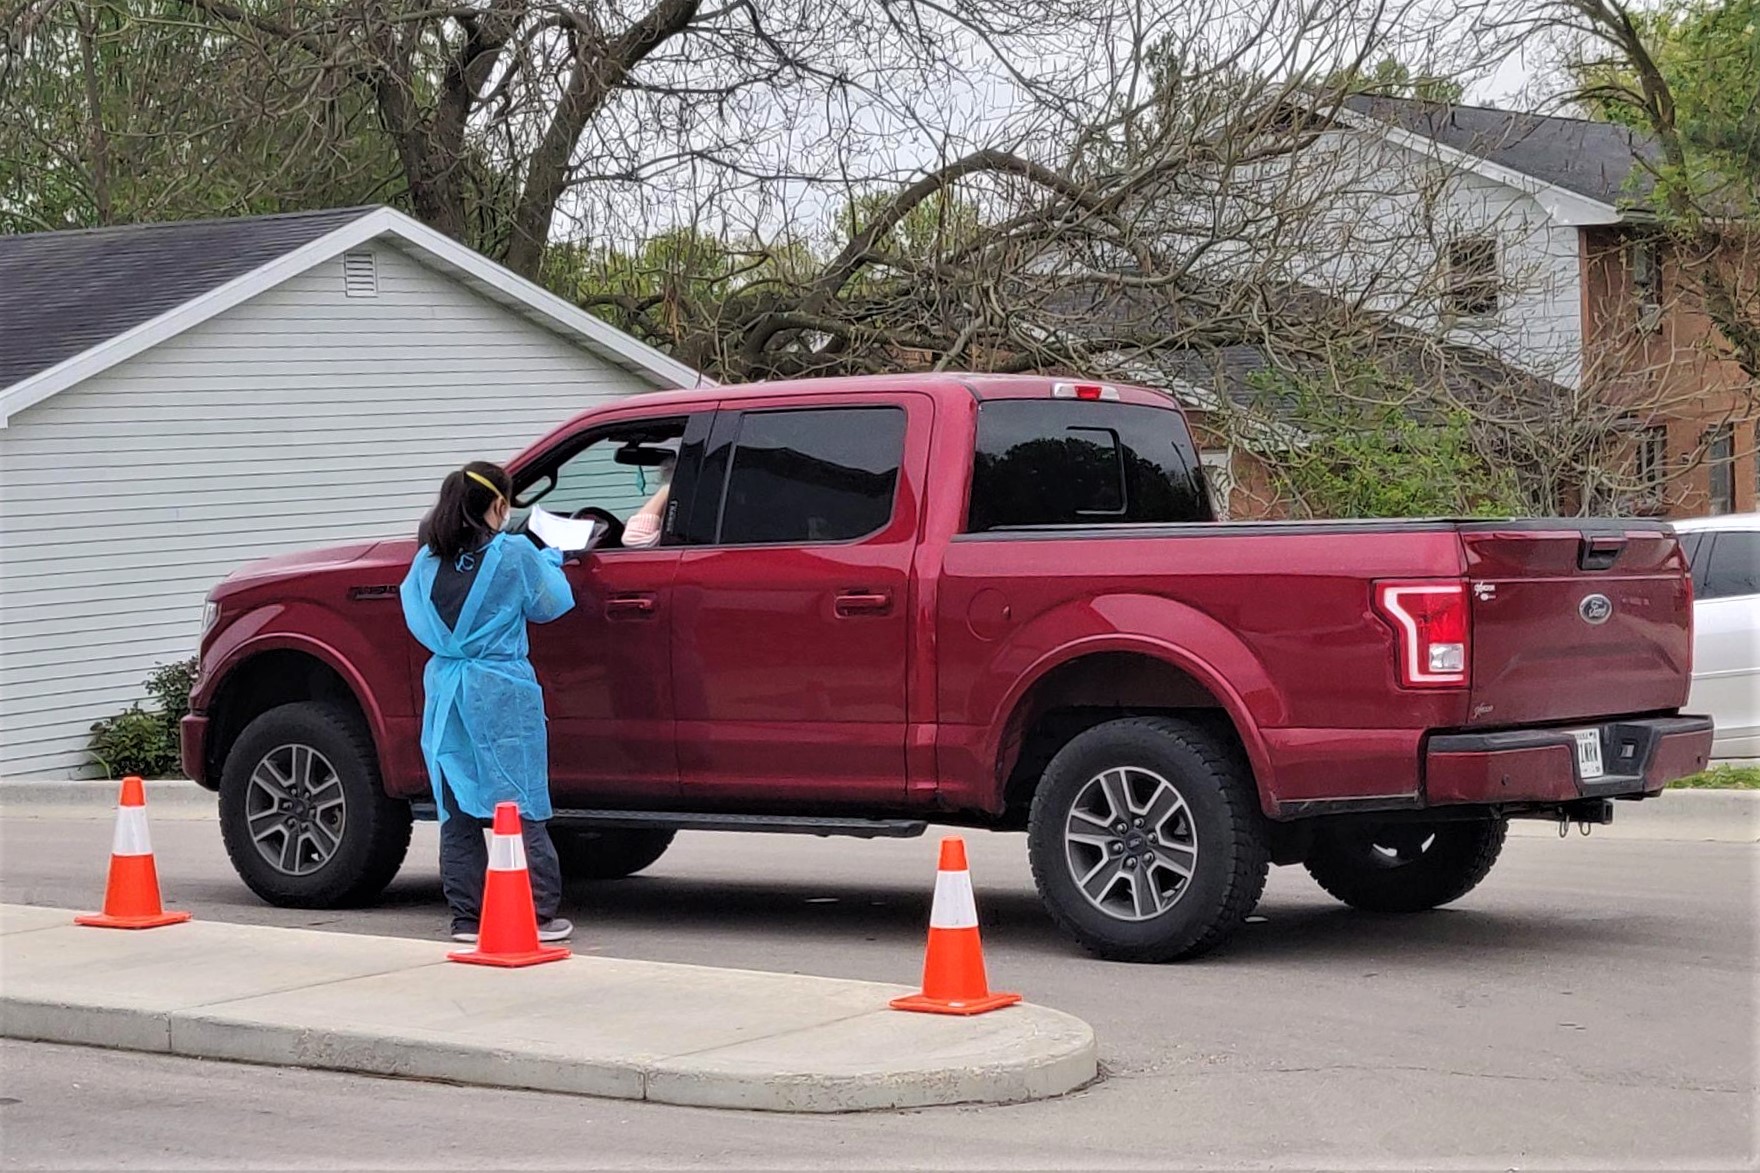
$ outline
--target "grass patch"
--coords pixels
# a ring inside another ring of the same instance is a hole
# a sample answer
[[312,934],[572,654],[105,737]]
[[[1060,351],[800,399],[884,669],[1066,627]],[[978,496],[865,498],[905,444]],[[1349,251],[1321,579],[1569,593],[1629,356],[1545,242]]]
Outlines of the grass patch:
[[1701,773],[1674,781],[1669,784],[1669,788],[1760,790],[1760,766],[1722,764]]

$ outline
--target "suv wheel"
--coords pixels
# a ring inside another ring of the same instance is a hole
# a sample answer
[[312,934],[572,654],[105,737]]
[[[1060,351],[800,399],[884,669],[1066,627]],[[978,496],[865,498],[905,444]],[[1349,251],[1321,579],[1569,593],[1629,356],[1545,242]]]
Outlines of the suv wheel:
[[253,720],[230,748],[221,774],[218,811],[223,839],[233,866],[249,888],[268,903],[287,907],[328,908],[368,902],[378,895],[399,870],[410,841],[411,815],[409,803],[384,795],[372,739],[352,712],[336,704],[304,702],[277,707]]
[[1351,907],[1371,912],[1408,913],[1431,909],[1463,897],[1483,880],[1500,855],[1507,831],[1507,819],[1463,821],[1363,824],[1318,830],[1305,865],[1311,876],[1331,895]]
[[552,828],[552,836],[565,879],[606,880],[627,877],[643,870],[658,860],[673,842],[674,830],[641,829],[572,830]]
[[1075,737],[1051,760],[1035,796],[1029,818],[1029,852],[1038,891],[1056,923],[1092,953],[1110,960],[1156,962],[1195,957],[1221,944],[1236,930],[1261,897],[1269,866],[1267,835],[1250,772],[1238,749],[1194,721],[1168,718],[1130,718],[1099,725]]

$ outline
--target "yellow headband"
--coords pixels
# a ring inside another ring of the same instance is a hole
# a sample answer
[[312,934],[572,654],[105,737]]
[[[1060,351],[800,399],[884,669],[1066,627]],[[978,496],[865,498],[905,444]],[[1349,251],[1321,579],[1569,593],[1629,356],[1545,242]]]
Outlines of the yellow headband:
[[495,495],[497,499],[503,499],[503,494],[491,480],[473,470],[464,470],[466,476],[484,487],[489,488]]

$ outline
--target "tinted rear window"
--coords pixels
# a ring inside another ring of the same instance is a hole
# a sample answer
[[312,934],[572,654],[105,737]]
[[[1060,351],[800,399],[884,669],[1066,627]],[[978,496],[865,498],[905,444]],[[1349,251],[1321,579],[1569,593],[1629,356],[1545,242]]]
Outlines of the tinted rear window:
[[1742,531],[1716,532],[1704,570],[1695,579],[1695,598],[1712,599],[1760,594],[1760,532]]
[[1065,400],[994,400],[981,405],[967,531],[1023,526],[1133,524],[1213,520],[1184,419],[1177,411],[1137,405]]
[[891,518],[905,435],[905,411],[899,408],[815,409],[748,413],[743,417],[733,455],[718,539],[726,544],[841,542],[862,538],[883,529]]

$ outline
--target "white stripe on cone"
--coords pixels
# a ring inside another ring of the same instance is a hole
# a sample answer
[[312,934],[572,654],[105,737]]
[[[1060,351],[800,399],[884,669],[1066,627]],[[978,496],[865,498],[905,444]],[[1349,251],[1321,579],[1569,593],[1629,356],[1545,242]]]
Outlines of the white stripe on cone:
[[942,929],[978,928],[974,894],[969,870],[954,871],[938,871],[932,906],[930,927]]
[[152,854],[145,808],[137,806],[120,806],[113,836],[113,856],[144,856]]
[[492,835],[489,854],[488,869],[500,871],[524,871],[527,867],[522,835]]

